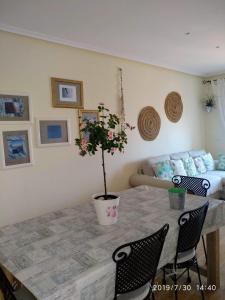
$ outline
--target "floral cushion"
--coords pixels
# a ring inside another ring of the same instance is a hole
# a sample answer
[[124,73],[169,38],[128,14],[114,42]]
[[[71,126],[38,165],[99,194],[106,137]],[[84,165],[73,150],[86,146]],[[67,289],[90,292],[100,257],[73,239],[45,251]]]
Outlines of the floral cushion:
[[195,166],[194,161],[192,157],[190,157],[186,159],[182,159],[184,166],[185,171],[186,169],[187,176],[196,176],[197,174],[197,170]]
[[182,160],[178,159],[179,160],[172,160],[170,161],[174,172],[174,175],[180,175],[187,176],[187,174],[184,168],[184,166]]
[[166,161],[155,163],[153,166],[154,171],[156,176],[160,178],[165,179],[171,180],[174,175],[174,173],[172,167],[170,163],[170,161],[166,160]]
[[218,160],[217,169],[219,170],[223,170],[224,172],[225,168],[225,155],[223,154],[219,154],[218,156]]
[[201,174],[206,173],[207,171],[206,167],[201,157],[196,157],[195,159],[194,157],[194,162],[198,173]]
[[211,154],[209,153],[206,154],[201,156],[202,159],[205,165],[207,171],[211,171],[215,170],[215,163],[213,159]]

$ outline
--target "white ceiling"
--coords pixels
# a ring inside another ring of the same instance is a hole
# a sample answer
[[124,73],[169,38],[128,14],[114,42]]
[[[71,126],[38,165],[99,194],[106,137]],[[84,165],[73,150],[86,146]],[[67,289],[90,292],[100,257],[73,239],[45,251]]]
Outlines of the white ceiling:
[[[225,73],[225,0],[0,0],[0,29],[70,45],[99,52],[127,58],[193,74],[207,76]],[[184,35],[189,31],[191,35]],[[219,50],[215,46],[220,46]]]

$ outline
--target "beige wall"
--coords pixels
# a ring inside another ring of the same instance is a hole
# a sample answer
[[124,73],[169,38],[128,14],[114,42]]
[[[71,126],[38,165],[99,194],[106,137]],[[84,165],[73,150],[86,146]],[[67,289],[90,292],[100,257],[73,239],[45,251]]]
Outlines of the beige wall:
[[[109,190],[116,191],[127,188],[129,175],[135,172],[139,163],[149,156],[178,151],[204,147],[203,115],[199,103],[201,96],[201,82],[199,78],[170,70],[86,51],[11,34],[0,31],[0,90],[7,91],[28,92],[32,97],[34,117],[69,117],[72,121],[72,139],[78,136],[78,129],[77,110],[51,108],[50,77],[57,77],[84,81],[84,101],[86,109],[94,109],[101,100],[116,113],[119,109],[118,98],[118,79],[117,68],[122,67],[124,71],[124,83],[126,120],[136,126],[138,113],[143,107],[148,105],[153,106],[159,112],[161,119],[161,129],[158,137],[155,141],[147,142],[141,139],[137,129],[129,135],[128,145],[124,154],[118,154],[114,157],[108,156],[106,160]],[[103,189],[102,173],[99,154],[94,157],[87,157],[83,158],[78,155],[78,149],[73,146],[42,148],[37,148],[35,124],[32,124],[35,166],[0,171],[0,225],[8,224],[61,208],[74,205],[80,201],[90,200],[90,195]],[[177,123],[172,123],[166,118],[164,110],[164,100],[167,93],[173,90],[178,91],[182,96],[184,107],[184,112],[181,120]],[[1,126],[1,129],[11,129],[27,127],[20,125]]]
[[[206,138],[206,149],[212,153],[216,159],[219,153],[225,153],[224,129],[224,126],[221,119],[219,108],[217,102],[216,108],[211,111],[213,112],[208,113],[204,113],[205,122]],[[204,95],[212,94],[212,89],[211,91],[210,85],[207,85],[203,87],[204,91]],[[219,78],[224,78],[225,74],[222,74],[222,75],[210,78],[207,78],[207,80],[211,80]]]

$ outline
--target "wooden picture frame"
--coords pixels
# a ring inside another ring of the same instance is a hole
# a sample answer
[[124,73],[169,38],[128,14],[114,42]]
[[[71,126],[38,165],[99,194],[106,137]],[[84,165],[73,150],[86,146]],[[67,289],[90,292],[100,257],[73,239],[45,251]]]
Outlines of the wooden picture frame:
[[[79,123],[79,128],[82,128],[82,126],[85,122],[85,120],[99,121],[99,111],[97,110],[95,110],[81,109],[78,111]],[[80,131],[80,137],[89,140],[88,133],[84,134],[85,133]]]
[[37,139],[37,145],[40,147],[62,146],[70,145],[71,143],[71,136],[70,119],[66,118],[56,118],[52,119],[46,118],[42,118],[40,119],[36,119]]
[[31,123],[32,121],[31,99],[31,98],[27,93],[15,92],[6,92],[0,91],[0,125],[5,124],[22,124]]
[[1,131],[1,140],[0,144],[1,144],[0,150],[1,154],[1,169],[8,169],[33,165],[33,157],[32,140],[31,129],[23,129],[21,130],[5,130]]
[[83,83],[82,81],[72,80],[57,78],[51,78],[52,99],[52,103],[53,107],[64,108],[76,108],[78,109],[83,108]]

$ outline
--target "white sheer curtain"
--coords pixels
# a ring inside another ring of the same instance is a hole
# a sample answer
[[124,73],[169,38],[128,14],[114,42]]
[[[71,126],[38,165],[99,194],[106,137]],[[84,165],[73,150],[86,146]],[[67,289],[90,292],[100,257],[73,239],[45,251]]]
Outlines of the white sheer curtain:
[[212,88],[213,94],[218,105],[222,121],[222,122],[225,128],[225,79],[217,79],[216,81],[212,81]]

